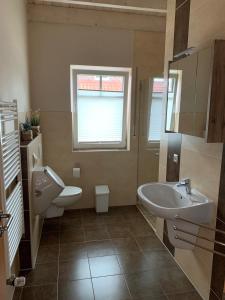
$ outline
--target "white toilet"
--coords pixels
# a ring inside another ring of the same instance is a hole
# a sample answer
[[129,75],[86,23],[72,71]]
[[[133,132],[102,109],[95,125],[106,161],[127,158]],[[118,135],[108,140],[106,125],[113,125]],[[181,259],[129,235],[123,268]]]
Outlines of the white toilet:
[[35,214],[43,215],[46,218],[50,218],[62,216],[64,212],[64,209],[71,206],[81,198],[82,193],[82,189],[78,187],[72,186],[66,186],[60,177],[49,167],[45,166],[46,167],[39,167],[34,170],[32,179],[33,187],[33,205]]

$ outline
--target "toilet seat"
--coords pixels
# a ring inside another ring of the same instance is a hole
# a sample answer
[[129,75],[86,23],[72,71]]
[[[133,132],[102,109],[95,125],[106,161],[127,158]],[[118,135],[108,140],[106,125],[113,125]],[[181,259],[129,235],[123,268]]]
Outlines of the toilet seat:
[[[65,187],[62,192],[61,192],[57,198],[62,198],[72,196],[80,195],[82,193],[82,189],[78,187],[72,186],[65,186]],[[54,204],[54,199],[53,202]]]
[[52,204],[56,205],[58,207],[66,207],[74,204],[74,201],[75,203],[77,199],[79,199],[82,193],[82,189],[78,187],[72,186],[65,186],[64,190],[60,193],[58,197],[55,198],[52,202]]

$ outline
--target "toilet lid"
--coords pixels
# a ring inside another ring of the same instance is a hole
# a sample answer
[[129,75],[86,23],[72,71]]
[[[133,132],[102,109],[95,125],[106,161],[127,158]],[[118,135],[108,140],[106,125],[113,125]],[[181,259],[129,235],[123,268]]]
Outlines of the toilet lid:
[[44,170],[49,177],[60,187],[64,189],[65,186],[63,181],[62,180],[49,166],[45,166],[44,169]]
[[71,196],[78,195],[82,193],[82,189],[78,187],[72,186],[66,186],[62,192],[60,193],[59,197],[66,197]]

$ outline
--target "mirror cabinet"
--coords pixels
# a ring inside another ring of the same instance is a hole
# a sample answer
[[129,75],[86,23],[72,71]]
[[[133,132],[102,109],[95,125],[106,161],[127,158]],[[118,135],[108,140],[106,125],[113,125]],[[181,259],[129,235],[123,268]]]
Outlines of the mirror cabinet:
[[225,41],[221,40],[217,40],[206,47],[196,51],[190,55],[169,63],[167,92],[166,132],[172,132],[185,134],[205,138],[207,142],[225,142]]

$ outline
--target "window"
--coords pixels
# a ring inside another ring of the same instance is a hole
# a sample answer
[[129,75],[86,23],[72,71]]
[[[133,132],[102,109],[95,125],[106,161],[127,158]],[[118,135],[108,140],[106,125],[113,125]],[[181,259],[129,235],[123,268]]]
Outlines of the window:
[[80,66],[71,66],[71,88],[72,102],[73,122],[74,148],[78,150],[81,149],[125,149],[129,148],[128,142],[129,132],[130,91],[131,85],[131,69],[125,68],[102,67]]
[[152,86],[152,90],[150,102],[149,116],[148,125],[148,142],[159,142],[160,140],[162,121],[162,115],[163,101],[163,97],[165,90],[164,78],[154,78],[153,81]]

